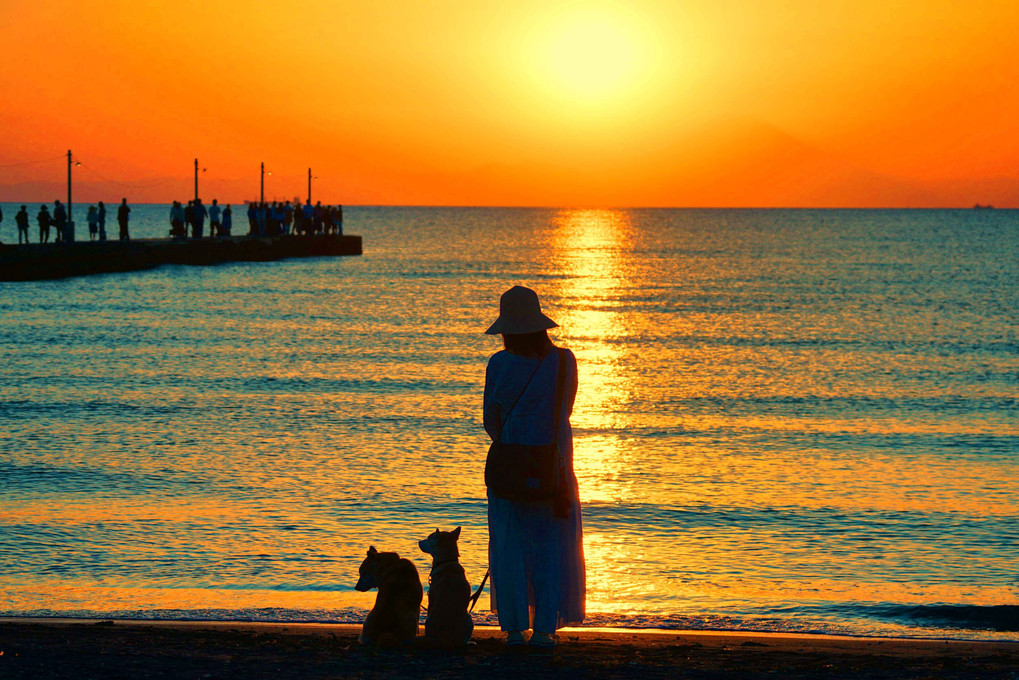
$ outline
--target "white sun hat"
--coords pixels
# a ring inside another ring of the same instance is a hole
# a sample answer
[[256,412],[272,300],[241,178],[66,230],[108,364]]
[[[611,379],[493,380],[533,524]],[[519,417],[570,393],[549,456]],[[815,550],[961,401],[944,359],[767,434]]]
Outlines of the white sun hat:
[[526,334],[557,327],[559,325],[542,313],[538,296],[534,290],[520,286],[515,286],[502,294],[500,301],[500,315],[485,333],[494,335],[501,334]]

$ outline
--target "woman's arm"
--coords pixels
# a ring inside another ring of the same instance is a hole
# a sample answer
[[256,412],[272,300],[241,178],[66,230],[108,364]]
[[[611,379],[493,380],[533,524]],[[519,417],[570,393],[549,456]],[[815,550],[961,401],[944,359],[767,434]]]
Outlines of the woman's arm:
[[491,361],[486,368],[486,376],[483,403],[483,424],[486,431],[493,441],[497,439],[501,431],[501,418],[500,407],[498,403],[492,401],[494,389],[491,367]]
[[565,351],[567,363],[566,364],[566,380],[564,400],[564,407],[567,419],[572,415],[574,405],[578,389],[579,380],[577,364],[575,356],[571,350],[567,349]]

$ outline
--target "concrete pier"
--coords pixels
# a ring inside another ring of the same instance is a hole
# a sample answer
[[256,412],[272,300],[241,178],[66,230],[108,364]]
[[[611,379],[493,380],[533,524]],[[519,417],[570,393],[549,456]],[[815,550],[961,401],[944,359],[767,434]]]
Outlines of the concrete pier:
[[271,261],[289,258],[358,255],[362,254],[362,237],[354,235],[336,236],[330,235],[257,237],[240,236],[227,238],[190,240],[148,239],[125,241],[58,243],[15,245],[0,245],[0,281],[21,281],[42,280],[149,269],[166,264],[205,266],[238,261]]

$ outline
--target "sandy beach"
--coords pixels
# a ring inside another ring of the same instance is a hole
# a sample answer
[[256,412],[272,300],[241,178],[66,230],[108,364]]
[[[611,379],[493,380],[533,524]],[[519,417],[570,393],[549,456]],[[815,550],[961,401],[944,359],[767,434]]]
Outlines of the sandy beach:
[[1008,680],[1019,678],[1019,643],[833,637],[751,633],[580,629],[560,631],[560,646],[552,651],[506,649],[498,629],[478,628],[473,645],[459,650],[437,650],[420,647],[395,650],[370,649],[357,644],[359,626],[319,624],[268,624],[224,622],[156,622],[49,619],[0,619],[0,678],[270,678],[459,678],[526,677],[532,680],[567,675],[572,678],[855,678],[992,678]]

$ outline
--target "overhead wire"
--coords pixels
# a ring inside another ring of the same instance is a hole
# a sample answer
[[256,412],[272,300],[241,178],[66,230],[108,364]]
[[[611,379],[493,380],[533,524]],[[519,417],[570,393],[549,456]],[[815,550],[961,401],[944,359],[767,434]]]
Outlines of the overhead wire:
[[66,158],[66,154],[61,154],[59,156],[31,161],[25,161],[16,163],[4,164],[0,164],[0,169],[20,167],[45,163],[60,159]]
[[186,181],[182,178],[175,178],[171,177],[147,183],[140,184],[120,181],[109,178],[97,170],[86,164],[77,160],[81,167],[87,170],[101,179],[105,182],[127,188],[136,189],[148,189],[166,185],[170,183],[176,183]]

